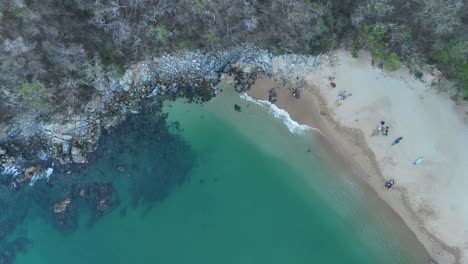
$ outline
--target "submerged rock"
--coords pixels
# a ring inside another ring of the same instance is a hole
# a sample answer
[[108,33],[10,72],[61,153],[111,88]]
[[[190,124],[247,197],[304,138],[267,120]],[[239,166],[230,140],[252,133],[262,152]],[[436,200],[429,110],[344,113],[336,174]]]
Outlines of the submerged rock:
[[26,168],[22,175],[19,176],[17,180],[19,182],[23,182],[27,181],[30,182],[33,176],[37,174],[41,170],[41,166],[31,166],[27,168]]
[[77,224],[77,220],[75,216],[72,212],[72,205],[73,207],[72,198],[68,195],[58,202],[53,205],[53,212],[55,216],[56,220],[59,224],[61,226],[69,230],[71,230],[75,229]]
[[96,197],[94,198],[96,199],[95,203],[96,213],[98,216],[103,214],[109,211],[115,207],[116,205],[116,198],[114,190],[111,184],[107,183],[108,184],[102,184],[98,185],[93,188],[93,193],[94,193]]
[[72,199],[68,196],[67,195],[64,199],[58,202],[53,206],[53,210],[56,215],[60,215],[65,213],[71,206]]

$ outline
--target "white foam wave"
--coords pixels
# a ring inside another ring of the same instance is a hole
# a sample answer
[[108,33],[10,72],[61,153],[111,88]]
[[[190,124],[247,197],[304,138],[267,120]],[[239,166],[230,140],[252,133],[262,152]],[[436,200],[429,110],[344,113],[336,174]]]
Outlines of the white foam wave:
[[35,173],[32,177],[30,181],[29,185],[32,186],[34,185],[36,181],[40,180],[45,179],[48,181],[53,172],[53,168],[48,168],[44,171]]
[[260,100],[254,99],[245,93],[240,95],[241,98],[248,101],[260,106],[266,108],[277,118],[283,121],[283,123],[288,129],[292,133],[297,134],[301,134],[308,130],[313,130],[319,132],[321,130],[302,124],[300,124],[291,118],[288,112],[265,100]]
[[20,170],[17,167],[13,166],[7,166],[9,165],[5,166],[3,172],[0,174],[13,175],[13,177],[15,177],[20,174]]

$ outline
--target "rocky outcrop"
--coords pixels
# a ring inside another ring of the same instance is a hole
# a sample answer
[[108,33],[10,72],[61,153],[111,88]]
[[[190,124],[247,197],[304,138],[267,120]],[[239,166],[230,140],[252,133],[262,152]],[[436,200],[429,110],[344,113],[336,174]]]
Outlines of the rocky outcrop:
[[53,205],[53,212],[59,224],[67,228],[74,228],[76,220],[74,218],[73,220],[72,211],[72,199],[68,194],[65,198]]
[[[8,125],[0,127],[0,158],[7,154],[15,158],[2,163],[0,169],[0,173],[11,175],[15,180],[18,173],[24,173],[22,179],[32,179],[29,174],[25,174],[26,168],[40,164],[45,168],[44,164],[57,166],[67,164],[82,164],[87,162],[88,154],[96,149],[103,130],[110,130],[130,115],[139,113],[139,109],[148,101],[154,101],[184,97],[204,101],[208,100],[216,94],[216,85],[220,80],[222,73],[234,74],[237,91],[243,91],[248,90],[255,80],[258,72],[270,75],[274,72],[281,75],[275,67],[274,60],[282,57],[275,57],[268,51],[260,49],[243,47],[225,51],[213,52],[205,54],[200,52],[184,52],[172,54],[168,54],[139,63],[127,69],[121,78],[102,81],[95,88],[95,94],[85,108],[84,112],[67,115],[59,113],[47,120],[39,122],[27,116],[15,119]],[[298,71],[297,67],[315,62],[304,60],[303,56],[287,58],[294,63],[285,63],[283,71]]]
[[277,94],[275,88],[271,88],[268,92],[269,92],[269,99],[268,99],[270,103],[276,103],[277,99]]
[[65,231],[72,231],[77,227],[79,215],[74,205],[79,204],[86,206],[90,209],[91,219],[96,219],[110,211],[117,206],[117,194],[110,183],[90,183],[92,184],[81,185],[76,188],[74,188],[60,200],[52,205],[52,211],[56,221]]

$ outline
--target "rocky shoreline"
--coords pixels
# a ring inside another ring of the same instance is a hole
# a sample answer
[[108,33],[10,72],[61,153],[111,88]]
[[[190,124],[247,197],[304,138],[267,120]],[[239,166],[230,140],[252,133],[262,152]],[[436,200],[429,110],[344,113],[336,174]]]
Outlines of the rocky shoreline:
[[[203,102],[216,95],[216,85],[221,79],[223,74],[234,75],[236,88],[239,92],[248,90],[255,81],[258,72],[271,76],[273,72],[272,60],[275,56],[270,51],[251,47],[243,47],[230,50],[208,53],[194,52],[184,52],[168,54],[141,62],[128,68],[122,77],[99,82],[92,99],[85,107],[84,112],[72,115],[56,114],[46,121],[39,121],[27,114],[13,120],[7,125],[0,128],[0,174],[4,175],[2,182],[14,190],[23,184],[33,185],[37,180],[48,179],[55,169],[66,170],[74,166],[87,163],[89,154],[95,151],[103,131],[108,131],[123,121],[130,115],[139,113],[141,108],[148,104],[158,104],[167,99],[186,98],[190,101]],[[282,55],[275,57],[288,56],[293,63],[291,67],[315,64],[315,58],[296,55]]]

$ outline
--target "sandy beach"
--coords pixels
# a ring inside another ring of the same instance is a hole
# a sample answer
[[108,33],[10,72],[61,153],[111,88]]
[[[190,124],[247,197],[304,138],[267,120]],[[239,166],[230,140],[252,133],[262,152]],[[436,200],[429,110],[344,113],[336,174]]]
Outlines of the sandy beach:
[[[403,220],[435,260],[439,263],[468,263],[468,193],[465,188],[468,184],[468,147],[467,105],[456,105],[447,94],[438,92],[430,84],[431,75],[426,73],[422,80],[416,79],[405,67],[395,72],[390,73],[371,65],[370,55],[363,53],[356,60],[347,51],[339,51],[320,57],[313,68],[300,63],[291,65],[286,54],[273,60],[274,78],[260,77],[248,94],[255,99],[268,100],[270,88],[275,88],[277,95],[276,105],[289,113],[293,119],[302,124],[317,128],[321,131],[323,143],[331,147],[347,164],[353,172],[369,184],[375,191]],[[388,136],[373,133],[382,120],[389,129]],[[386,189],[383,183],[392,178],[395,182],[393,189]],[[293,91],[299,86],[303,86],[299,99],[293,96]],[[283,82],[282,76],[294,74],[298,77]],[[343,100],[339,100],[338,95],[342,92],[352,95]],[[397,137],[403,137],[402,141],[394,146],[390,145]],[[424,159],[417,166],[412,163],[420,156]]]

